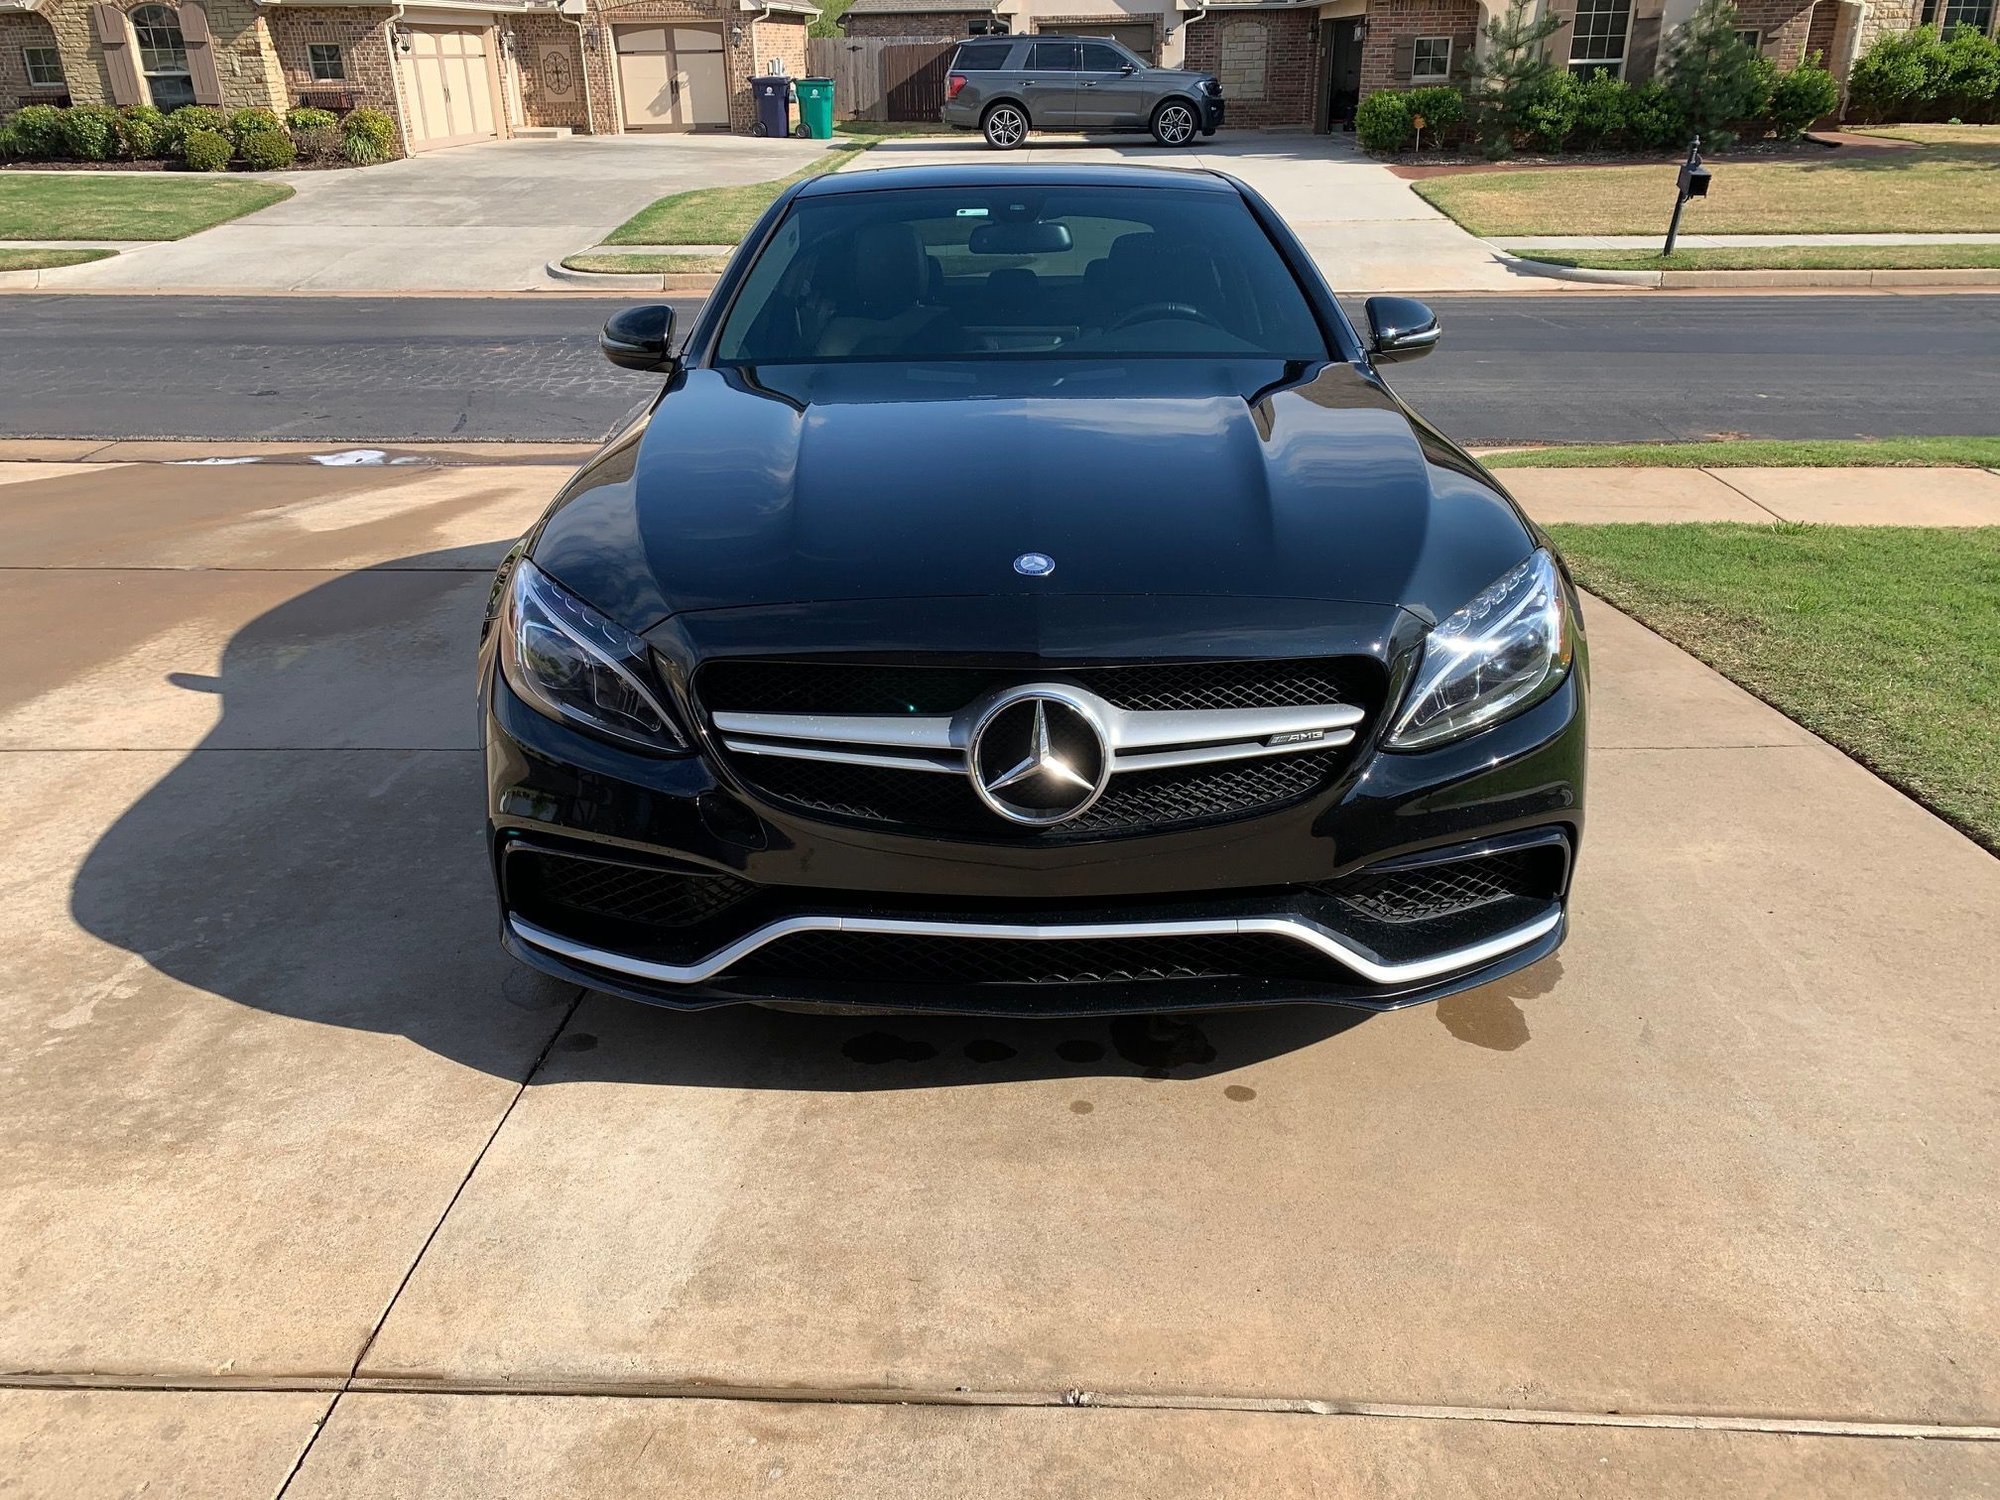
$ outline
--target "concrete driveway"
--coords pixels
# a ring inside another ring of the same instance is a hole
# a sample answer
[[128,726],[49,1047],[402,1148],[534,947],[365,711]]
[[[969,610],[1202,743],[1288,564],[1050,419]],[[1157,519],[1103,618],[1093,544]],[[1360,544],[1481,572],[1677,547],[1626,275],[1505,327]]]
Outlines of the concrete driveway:
[[850,170],[937,163],[988,165],[1004,161],[1055,162],[1101,161],[1218,170],[1241,178],[1271,201],[1313,255],[1334,286],[1342,292],[1520,290],[1523,278],[1507,269],[1495,251],[1417,196],[1407,182],[1361,152],[1351,136],[1226,130],[1189,148],[1167,149],[1142,136],[1079,137],[1031,136],[1029,145],[1010,154],[993,151],[975,136],[889,140],[869,150]]
[[0,466],[0,602],[17,622],[0,657],[0,744],[9,770],[0,923],[0,1493],[41,1498],[614,1495],[1595,1496],[2000,1494],[2000,1225],[1994,1003],[2000,864],[1841,755],[1623,617],[1594,605],[1594,799],[1571,940],[1558,961],[1445,1004],[1372,1019],[1300,1008],[1147,1024],[805,1018],[744,1009],[687,1018],[541,983],[498,953],[482,862],[470,662],[489,567],[562,477],[557,469],[20,464]]
[[144,247],[50,278],[49,285],[111,288],[281,290],[514,290],[546,286],[545,264],[595,242],[645,205],[671,192],[755,182],[785,176],[802,166],[828,143],[725,136],[637,136],[500,141],[421,155],[371,169],[276,174],[298,190],[288,202],[181,241]]

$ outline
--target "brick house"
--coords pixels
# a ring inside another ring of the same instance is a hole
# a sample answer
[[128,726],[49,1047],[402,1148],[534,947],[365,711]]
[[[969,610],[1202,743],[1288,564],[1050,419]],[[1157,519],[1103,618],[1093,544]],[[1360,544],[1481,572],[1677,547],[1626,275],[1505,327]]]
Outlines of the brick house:
[[756,116],[748,78],[773,65],[796,75],[804,72],[806,26],[818,10],[803,0],[431,0],[425,5],[331,0],[0,0],[0,114],[31,103],[213,105],[229,110],[259,106],[279,113],[299,103],[342,111],[366,104],[395,118],[405,153],[564,127],[580,132],[750,130]]
[[[840,23],[850,36],[890,36],[943,41],[992,32],[1073,32],[1111,36],[1158,65],[1211,71],[1221,77],[1230,126],[1336,129],[1370,91],[1458,81],[1487,21],[1506,13],[1503,0],[1118,0],[855,0]],[[1967,23],[1994,33],[2000,0],[1737,0],[1745,31],[1759,51],[1786,69],[1816,52],[1841,80],[1877,34],[1926,22]],[[1552,58],[1578,74],[1609,70],[1637,84],[1655,75],[1664,38],[1692,14],[1698,0],[1540,0],[1538,12],[1555,12],[1564,22],[1548,43]]]

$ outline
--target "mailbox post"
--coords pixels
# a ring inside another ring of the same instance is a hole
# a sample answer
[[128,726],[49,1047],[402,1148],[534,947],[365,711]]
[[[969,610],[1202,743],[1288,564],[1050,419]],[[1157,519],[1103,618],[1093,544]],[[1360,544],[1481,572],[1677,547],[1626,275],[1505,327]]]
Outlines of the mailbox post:
[[1697,135],[1693,138],[1687,158],[1679,169],[1677,195],[1662,255],[1669,256],[1674,252],[1684,207],[1690,198],[1706,197],[1712,172],[1702,164],[1699,148],[1701,138]]

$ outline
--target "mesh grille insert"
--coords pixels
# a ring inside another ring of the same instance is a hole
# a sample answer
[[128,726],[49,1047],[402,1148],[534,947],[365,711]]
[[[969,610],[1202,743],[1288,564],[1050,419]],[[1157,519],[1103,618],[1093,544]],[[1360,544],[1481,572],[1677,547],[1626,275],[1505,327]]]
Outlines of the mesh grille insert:
[[1560,855],[1545,849],[1530,849],[1360,875],[1338,886],[1334,892],[1345,905],[1381,922],[1406,923],[1440,919],[1518,897],[1554,895],[1555,870],[1559,871]]
[[1331,961],[1287,939],[1260,935],[1235,935],[1110,939],[1002,940],[849,933],[801,933],[779,939],[731,966],[731,977],[749,980],[800,980],[895,984],[957,985],[1126,983],[1215,978],[1328,979],[1342,973]]
[[668,928],[694,927],[754,895],[757,887],[728,875],[693,875],[537,851],[517,851],[508,856],[508,882],[523,898],[602,918]]

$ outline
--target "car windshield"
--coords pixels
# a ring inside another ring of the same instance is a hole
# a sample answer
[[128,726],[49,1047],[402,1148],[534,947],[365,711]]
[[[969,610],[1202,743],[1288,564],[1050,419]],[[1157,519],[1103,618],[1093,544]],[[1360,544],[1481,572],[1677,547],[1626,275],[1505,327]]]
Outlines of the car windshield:
[[1168,187],[973,187],[843,193],[799,198],[748,274],[720,333],[718,363],[735,364],[938,359],[1265,356],[1294,360],[1325,359],[1328,344],[1306,297],[1277,249],[1237,194]]

